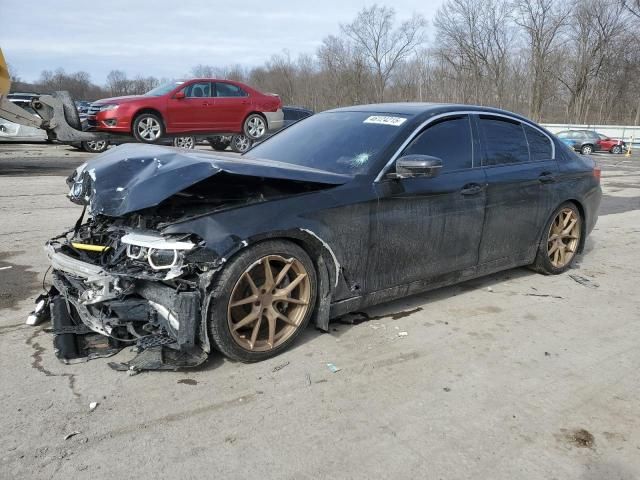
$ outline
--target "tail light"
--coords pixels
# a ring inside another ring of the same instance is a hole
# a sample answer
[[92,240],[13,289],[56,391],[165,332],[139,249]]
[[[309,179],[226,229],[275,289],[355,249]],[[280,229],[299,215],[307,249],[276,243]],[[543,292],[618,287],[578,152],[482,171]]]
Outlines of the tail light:
[[601,175],[601,168],[597,166],[594,166],[593,171],[593,175],[600,183]]

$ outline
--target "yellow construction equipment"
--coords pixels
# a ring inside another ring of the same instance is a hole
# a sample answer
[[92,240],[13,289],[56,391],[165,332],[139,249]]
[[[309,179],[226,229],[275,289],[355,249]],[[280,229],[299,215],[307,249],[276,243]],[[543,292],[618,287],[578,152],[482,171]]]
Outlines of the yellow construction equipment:
[[11,82],[7,64],[5,60],[1,48],[0,50],[0,95],[7,95],[10,90]]

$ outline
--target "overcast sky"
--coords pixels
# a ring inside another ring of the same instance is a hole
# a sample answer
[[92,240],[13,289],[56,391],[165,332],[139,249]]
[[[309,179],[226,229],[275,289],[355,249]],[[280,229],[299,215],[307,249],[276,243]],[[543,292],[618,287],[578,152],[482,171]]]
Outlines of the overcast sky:
[[[33,81],[39,77],[42,70],[62,67],[68,72],[82,70],[89,72],[95,83],[103,84],[109,70],[122,69],[130,76],[139,75],[172,78],[186,75],[194,65],[203,64],[218,66],[239,63],[246,66],[262,65],[273,54],[288,49],[295,57],[299,53],[314,53],[324,36],[339,33],[339,24],[351,21],[359,10],[374,3],[357,0],[331,0],[309,1],[297,0],[261,1],[127,0],[96,1],[44,0],[0,0],[0,45],[7,61],[24,81]],[[443,0],[390,0],[385,3],[395,8],[398,20],[409,17],[415,10],[431,20]]]

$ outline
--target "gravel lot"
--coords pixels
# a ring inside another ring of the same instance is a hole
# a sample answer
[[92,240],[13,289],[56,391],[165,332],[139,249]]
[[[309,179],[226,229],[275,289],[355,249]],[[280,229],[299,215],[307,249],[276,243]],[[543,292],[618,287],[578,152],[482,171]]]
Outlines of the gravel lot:
[[[274,359],[254,365],[235,364],[214,354],[203,368],[175,373],[159,372],[131,376],[110,370],[107,361],[125,361],[134,355],[127,349],[113,358],[66,366],[55,360],[49,333],[23,325],[48,266],[41,245],[74,223],[81,210],[66,199],[65,175],[90,156],[61,145],[0,145],[0,349],[0,479],[199,478],[314,478],[579,479],[592,480],[640,478],[640,157],[596,155],[603,169],[604,198],[598,223],[573,273],[591,280],[588,286],[575,282],[569,274],[548,278],[521,268],[373,308],[346,321],[333,323],[330,335],[309,329],[293,349]],[[342,370],[332,373],[325,364],[333,363]],[[99,402],[91,412],[89,402]]]

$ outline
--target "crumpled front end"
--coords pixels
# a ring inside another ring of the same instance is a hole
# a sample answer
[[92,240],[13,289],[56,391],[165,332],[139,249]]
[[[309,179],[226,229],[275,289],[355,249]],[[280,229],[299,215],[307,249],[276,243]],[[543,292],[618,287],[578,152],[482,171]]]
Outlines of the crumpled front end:
[[126,346],[137,346],[139,353],[146,352],[142,359],[124,367],[138,369],[173,368],[198,365],[204,361],[209,350],[206,331],[204,299],[207,295],[205,282],[220,266],[214,255],[203,247],[203,242],[193,235],[163,236],[156,231],[129,225],[124,219],[115,220],[97,217],[65,236],[49,241],[45,248],[51,264],[53,287],[49,296],[57,357],[66,361],[111,355]]

